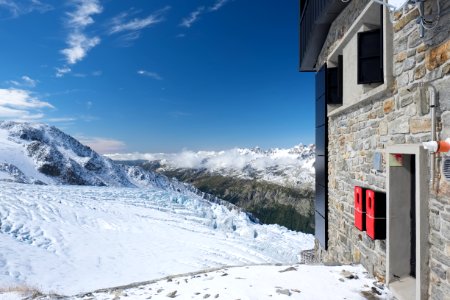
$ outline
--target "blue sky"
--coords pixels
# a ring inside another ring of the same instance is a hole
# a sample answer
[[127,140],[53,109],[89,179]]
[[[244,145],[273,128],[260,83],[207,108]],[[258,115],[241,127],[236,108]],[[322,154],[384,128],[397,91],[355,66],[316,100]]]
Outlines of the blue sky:
[[252,0],[55,0],[1,0],[0,5],[0,34],[2,41],[0,52],[0,119],[13,119],[45,122],[56,126],[102,152],[176,152],[183,149],[196,150],[216,150],[237,147],[290,147],[299,143],[312,143],[314,139],[314,83],[312,73],[298,73],[298,1]]

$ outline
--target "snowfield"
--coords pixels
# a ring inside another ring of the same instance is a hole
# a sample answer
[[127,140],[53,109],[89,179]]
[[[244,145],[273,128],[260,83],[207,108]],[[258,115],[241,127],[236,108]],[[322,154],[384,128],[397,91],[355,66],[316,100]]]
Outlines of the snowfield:
[[161,278],[166,276],[224,266],[237,266],[253,264],[297,264],[301,250],[314,248],[313,236],[288,230],[278,225],[261,225],[253,223],[246,214],[237,210],[230,210],[224,206],[209,202],[193,194],[185,194],[154,188],[140,189],[130,188],[58,186],[45,186],[10,183],[0,183],[0,288],[23,286],[36,288],[45,293],[53,292],[65,295],[72,295],[93,290]]

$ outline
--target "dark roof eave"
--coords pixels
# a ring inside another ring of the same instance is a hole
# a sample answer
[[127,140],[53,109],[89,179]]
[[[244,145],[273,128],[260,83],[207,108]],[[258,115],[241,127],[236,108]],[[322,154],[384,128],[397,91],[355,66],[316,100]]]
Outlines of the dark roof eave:
[[328,2],[328,4],[315,21],[309,38],[305,46],[303,57],[300,58],[300,71],[305,72],[316,71],[316,63],[319,55],[325,42],[331,25],[334,21],[344,9],[348,3],[345,3],[340,0],[334,0]]

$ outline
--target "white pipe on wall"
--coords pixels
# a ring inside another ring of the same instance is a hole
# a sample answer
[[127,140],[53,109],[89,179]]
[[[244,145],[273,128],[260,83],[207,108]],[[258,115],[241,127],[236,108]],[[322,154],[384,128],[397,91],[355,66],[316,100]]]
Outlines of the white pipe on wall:
[[[429,93],[430,97],[430,101],[431,123],[431,138],[432,142],[437,140],[436,133],[436,90],[433,85],[429,85],[428,88]],[[436,165],[435,161],[436,157],[436,153],[432,151],[431,156],[431,164],[430,168],[431,178],[431,182],[432,188],[434,188],[435,182],[435,173]]]

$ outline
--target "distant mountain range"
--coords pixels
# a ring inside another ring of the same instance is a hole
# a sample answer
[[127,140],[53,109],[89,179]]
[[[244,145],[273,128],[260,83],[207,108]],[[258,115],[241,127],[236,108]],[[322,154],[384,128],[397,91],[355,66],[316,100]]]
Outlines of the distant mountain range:
[[161,153],[149,153],[109,154],[108,157],[127,165],[134,166],[139,166],[147,170],[151,170],[193,185],[201,191],[213,195],[237,205],[252,213],[264,223],[275,223],[285,226],[290,229],[306,232],[313,232],[314,228],[314,205],[313,207],[315,145],[299,145],[289,149],[275,149],[263,150],[259,148],[238,148],[221,151],[185,151],[178,153],[167,154]]
[[314,184],[315,145],[306,146],[301,144],[292,148],[286,149],[279,149],[279,148],[264,150],[260,148],[238,148],[221,151],[185,151],[178,153],[164,154],[166,153],[147,153],[111,154],[107,155],[110,159],[121,161],[142,161],[151,162],[152,168],[157,171],[164,172],[186,169],[195,170],[214,175],[219,175],[236,178],[263,181],[289,187],[301,187]]

